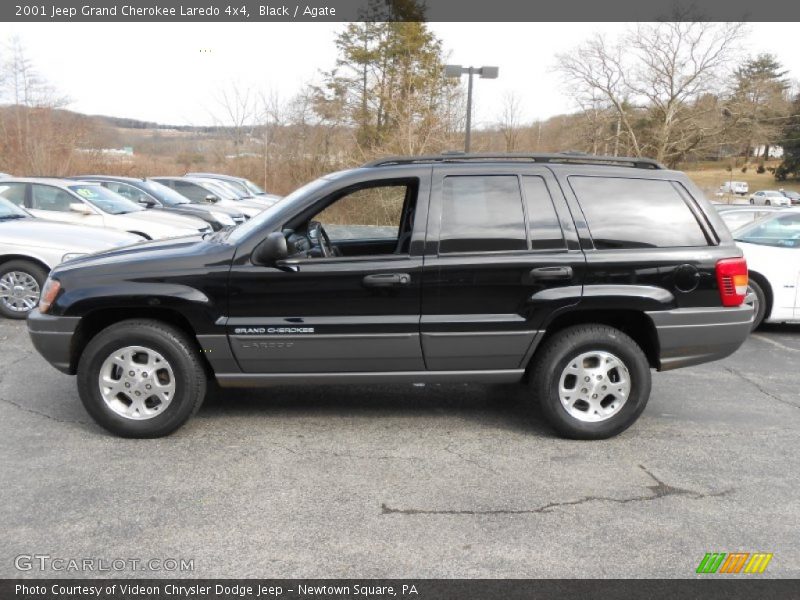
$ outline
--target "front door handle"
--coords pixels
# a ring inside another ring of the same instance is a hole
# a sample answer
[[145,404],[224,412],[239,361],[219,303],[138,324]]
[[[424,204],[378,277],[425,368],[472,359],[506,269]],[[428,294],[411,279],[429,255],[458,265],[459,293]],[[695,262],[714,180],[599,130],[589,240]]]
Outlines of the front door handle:
[[572,279],[573,275],[573,269],[569,266],[550,266],[546,267],[533,268],[529,273],[531,279],[543,281],[551,280],[565,280]]
[[374,274],[365,276],[362,281],[365,287],[380,288],[403,286],[409,285],[411,281],[411,276],[407,273],[385,273],[383,274]]

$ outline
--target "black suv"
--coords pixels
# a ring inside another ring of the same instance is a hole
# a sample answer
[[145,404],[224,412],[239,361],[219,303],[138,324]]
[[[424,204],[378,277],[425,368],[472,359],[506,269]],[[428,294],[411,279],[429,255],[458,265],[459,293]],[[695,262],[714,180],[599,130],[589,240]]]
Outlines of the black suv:
[[54,269],[43,290],[40,307],[29,316],[28,327],[36,349],[57,369],[78,376],[79,394],[88,412],[106,429],[127,437],[155,437],[173,432],[197,411],[214,379],[222,387],[383,382],[525,382],[551,424],[564,436],[591,439],[610,437],[628,428],[644,409],[650,393],[651,369],[666,370],[720,359],[733,353],[749,334],[753,308],[746,303],[747,265],[719,216],[685,175],[646,159],[556,155],[449,155],[385,159],[317,179],[239,227],[203,236],[151,242],[70,261]]

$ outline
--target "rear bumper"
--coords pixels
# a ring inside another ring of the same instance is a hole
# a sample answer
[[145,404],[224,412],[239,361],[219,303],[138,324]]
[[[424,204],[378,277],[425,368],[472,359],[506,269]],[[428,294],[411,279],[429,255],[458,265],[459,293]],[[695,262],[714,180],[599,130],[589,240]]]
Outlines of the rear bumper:
[[753,317],[753,308],[747,304],[737,307],[711,307],[689,308],[647,312],[655,327],[659,344],[658,370],[663,371],[718,360],[729,356],[742,345],[750,333]]
[[53,366],[60,371],[69,374],[75,374],[71,367],[71,346],[74,333],[80,321],[80,317],[70,317],[43,315],[36,308],[28,315],[27,324],[29,335],[36,350]]

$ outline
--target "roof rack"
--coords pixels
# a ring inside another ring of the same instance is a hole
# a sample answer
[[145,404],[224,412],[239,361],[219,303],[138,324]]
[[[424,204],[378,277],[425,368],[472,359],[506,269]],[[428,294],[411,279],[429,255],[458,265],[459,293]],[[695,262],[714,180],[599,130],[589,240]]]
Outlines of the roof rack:
[[449,151],[438,155],[404,156],[395,156],[378,159],[361,165],[365,168],[394,165],[434,163],[450,163],[480,161],[525,161],[539,163],[554,163],[585,164],[615,166],[624,166],[645,169],[662,169],[666,168],[660,163],[650,158],[632,157],[598,156],[576,152],[568,152],[544,154],[534,153],[466,153]]

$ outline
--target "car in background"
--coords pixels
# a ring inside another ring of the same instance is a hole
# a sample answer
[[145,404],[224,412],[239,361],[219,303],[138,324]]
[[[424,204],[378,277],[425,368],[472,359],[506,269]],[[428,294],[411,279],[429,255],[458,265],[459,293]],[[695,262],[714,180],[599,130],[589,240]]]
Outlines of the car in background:
[[196,177],[220,180],[234,185],[241,190],[247,195],[257,198],[265,197],[276,202],[282,198],[282,196],[268,193],[252,181],[245,178],[216,173],[188,173],[184,176],[191,177]]
[[205,220],[215,232],[225,227],[238,225],[246,220],[244,214],[239,211],[226,207],[195,203],[172,189],[157,182],[146,179],[116,176],[93,175],[70,178],[78,180],[95,182],[128,199],[146,208],[161,211],[187,215]]
[[255,197],[245,190],[233,182],[210,178],[197,177],[190,179],[211,184],[222,193],[233,200],[244,201],[249,205],[258,206],[263,209],[268,208],[275,204],[280,199],[269,196],[259,196]]
[[769,206],[734,205],[722,204],[715,204],[715,208],[730,231],[734,231],[778,210],[783,210],[779,207]]
[[748,303],[752,304],[754,309],[753,329],[763,322],[800,322],[800,209],[787,209],[775,212],[747,226],[741,228],[734,233],[734,238],[744,253],[748,266],[749,276]]
[[778,206],[791,206],[791,200],[779,191],[773,190],[760,190],[750,196],[750,204],[753,205]]
[[49,221],[36,218],[24,209],[4,198],[0,198],[0,316],[15,319],[24,319],[38,303],[42,287],[50,270],[60,263],[89,254],[130,245],[144,240],[141,236],[114,230],[105,230]]
[[800,193],[795,191],[785,190],[781,189],[780,192],[786,197],[790,199],[792,205],[800,205]]
[[91,226],[111,228],[137,234],[148,239],[170,238],[211,232],[213,228],[204,221],[188,216],[148,211],[141,206],[95,183],[87,183],[64,179],[46,178],[32,178],[20,179],[0,180],[0,194],[18,205],[24,207],[35,216],[51,220]]
[[745,196],[749,191],[749,185],[747,182],[737,181],[730,181],[723,183],[720,187],[720,193],[725,194],[735,194]]
[[220,187],[213,182],[195,178],[159,176],[151,179],[172,189],[193,202],[236,209],[242,212],[249,218],[261,212],[265,208],[259,205],[240,200],[231,191]]

